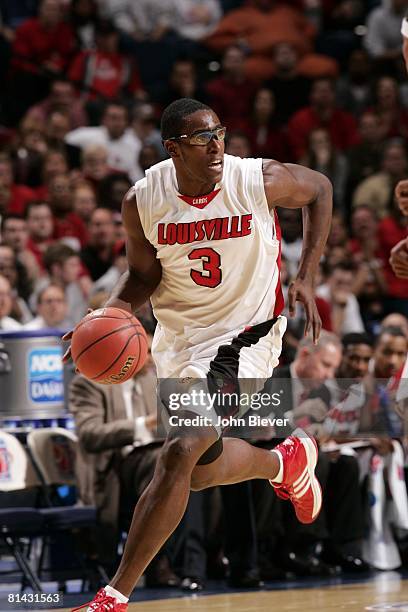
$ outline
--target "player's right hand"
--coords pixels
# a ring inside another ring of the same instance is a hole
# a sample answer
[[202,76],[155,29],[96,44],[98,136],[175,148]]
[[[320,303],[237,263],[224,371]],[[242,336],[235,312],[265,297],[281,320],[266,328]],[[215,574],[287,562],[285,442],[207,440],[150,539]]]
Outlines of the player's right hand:
[[[64,354],[62,359],[63,363],[67,363],[71,358],[72,360],[71,349],[71,345],[70,345]],[[62,341],[66,342],[71,340],[72,339],[73,331],[75,330],[71,330],[62,336]],[[92,308],[88,308],[87,313],[88,314],[92,312],[93,310]]]
[[[72,357],[71,352],[71,345],[69,345],[69,346],[65,353],[64,354],[62,359],[63,363],[67,363]],[[72,339],[73,331],[74,330],[71,330],[62,336],[62,341],[67,342],[65,341],[69,341]]]
[[318,341],[322,326],[321,319],[315,302],[314,289],[311,282],[297,278],[289,284],[288,299],[289,313],[292,318],[295,314],[296,301],[300,301],[303,305],[306,317],[306,322],[304,334],[306,336],[311,330],[315,345]]
[[399,207],[402,213],[406,216],[408,216],[408,178],[403,180],[399,181],[395,189],[395,196]]
[[408,240],[406,237],[405,239],[396,244],[391,250],[389,262],[396,276],[403,279],[408,279]]

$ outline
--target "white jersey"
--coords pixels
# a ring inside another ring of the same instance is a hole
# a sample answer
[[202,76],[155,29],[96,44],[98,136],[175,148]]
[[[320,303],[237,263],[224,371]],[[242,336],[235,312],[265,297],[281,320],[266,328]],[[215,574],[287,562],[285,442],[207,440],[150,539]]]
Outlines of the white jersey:
[[[225,155],[222,181],[216,185],[214,191],[206,196],[189,197],[179,194],[175,170],[172,160],[165,160],[147,170],[146,177],[136,183],[136,197],[141,223],[146,237],[156,250],[162,267],[162,280],[151,298],[154,313],[159,323],[153,346],[153,353],[157,364],[164,359],[157,354],[166,350],[168,361],[183,352],[185,360],[199,353],[212,357],[221,343],[229,341],[247,326],[258,324],[279,315],[283,305],[280,282],[280,232],[275,215],[269,211],[265,195],[261,159],[246,159]],[[159,368],[158,376],[169,375],[170,368]]]

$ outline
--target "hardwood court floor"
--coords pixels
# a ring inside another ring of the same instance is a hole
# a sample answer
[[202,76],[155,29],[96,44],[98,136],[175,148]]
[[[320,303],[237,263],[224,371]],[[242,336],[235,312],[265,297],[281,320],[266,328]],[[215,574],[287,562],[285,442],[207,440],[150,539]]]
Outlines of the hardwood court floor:
[[386,574],[380,575],[373,580],[362,584],[345,584],[318,588],[275,590],[192,597],[186,597],[153,601],[136,602],[129,605],[129,612],[209,612],[213,611],[222,612],[329,612],[333,610],[346,610],[350,612],[370,611],[375,612],[390,612],[394,610],[400,612],[408,612],[408,580],[389,579]]

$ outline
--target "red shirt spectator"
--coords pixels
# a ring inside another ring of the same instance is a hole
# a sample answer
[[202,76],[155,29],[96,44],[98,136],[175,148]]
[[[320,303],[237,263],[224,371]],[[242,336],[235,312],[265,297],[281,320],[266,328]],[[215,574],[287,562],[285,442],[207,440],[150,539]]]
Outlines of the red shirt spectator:
[[251,154],[255,157],[261,157],[274,159],[287,162],[289,157],[286,135],[279,125],[277,125],[275,118],[275,98],[273,93],[270,89],[262,88],[257,91],[253,102],[252,115],[242,122],[241,129],[248,137],[251,147]]
[[333,145],[340,150],[344,150],[356,144],[359,140],[356,121],[352,115],[335,107],[335,93],[333,85],[330,79],[318,79],[313,84],[310,97],[310,105],[294,114],[288,125],[288,134],[294,157],[298,160],[306,153],[309,136],[312,130],[323,127],[330,135]]
[[76,246],[83,246],[87,243],[88,237],[86,226],[79,216],[75,214],[72,210],[73,205],[71,184],[68,175],[61,174],[52,178],[49,185],[49,202],[54,218],[54,229],[53,238],[56,239],[70,237],[77,240],[78,244]]
[[96,33],[96,49],[83,51],[76,56],[69,71],[69,77],[81,87],[89,88],[88,98],[92,99],[100,95],[109,99],[120,97],[124,91],[132,94],[143,89],[137,68],[130,60],[118,52],[118,33],[111,22],[102,22],[99,26]]
[[0,183],[3,190],[10,195],[6,200],[4,208],[4,212],[16,214],[23,214],[28,202],[36,199],[35,192],[31,189],[23,185],[17,185],[14,183],[13,170],[11,160],[5,155],[0,158]]
[[8,209],[7,211],[14,214],[24,214],[25,209],[28,203],[36,199],[35,191],[25,186],[21,185],[16,185],[14,184],[10,186],[11,197],[9,203]]
[[68,129],[74,129],[81,126],[87,125],[88,120],[83,101],[76,98],[74,87],[69,81],[59,78],[52,82],[50,93],[48,97],[39,103],[29,108],[26,116],[41,121],[45,123],[53,113],[57,111],[67,116],[69,123]]
[[67,213],[64,217],[54,218],[54,239],[59,239],[67,237],[71,237],[78,238],[81,245],[85,245],[87,241],[88,235],[85,225],[78,215],[74,213]]
[[239,129],[241,121],[249,115],[251,110],[253,98],[256,91],[256,87],[254,83],[248,80],[244,73],[244,53],[239,47],[231,46],[226,51],[223,57],[222,64],[223,74],[209,82],[206,89],[210,105],[228,128],[229,129]]
[[40,67],[54,72],[62,71],[66,68],[75,47],[75,41],[74,34],[70,25],[62,20],[61,7],[60,2],[55,0],[43,0],[40,5],[38,17],[29,19],[24,22],[16,29],[13,47],[13,66],[18,70],[36,73]]

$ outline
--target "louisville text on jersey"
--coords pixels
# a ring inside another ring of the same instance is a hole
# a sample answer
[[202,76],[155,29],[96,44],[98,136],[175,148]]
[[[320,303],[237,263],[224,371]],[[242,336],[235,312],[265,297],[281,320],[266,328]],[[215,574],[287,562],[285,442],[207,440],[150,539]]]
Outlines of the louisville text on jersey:
[[251,226],[252,214],[246,214],[244,215],[195,221],[187,223],[158,223],[158,244],[163,245],[185,244],[207,240],[219,240],[243,237],[251,234]]

